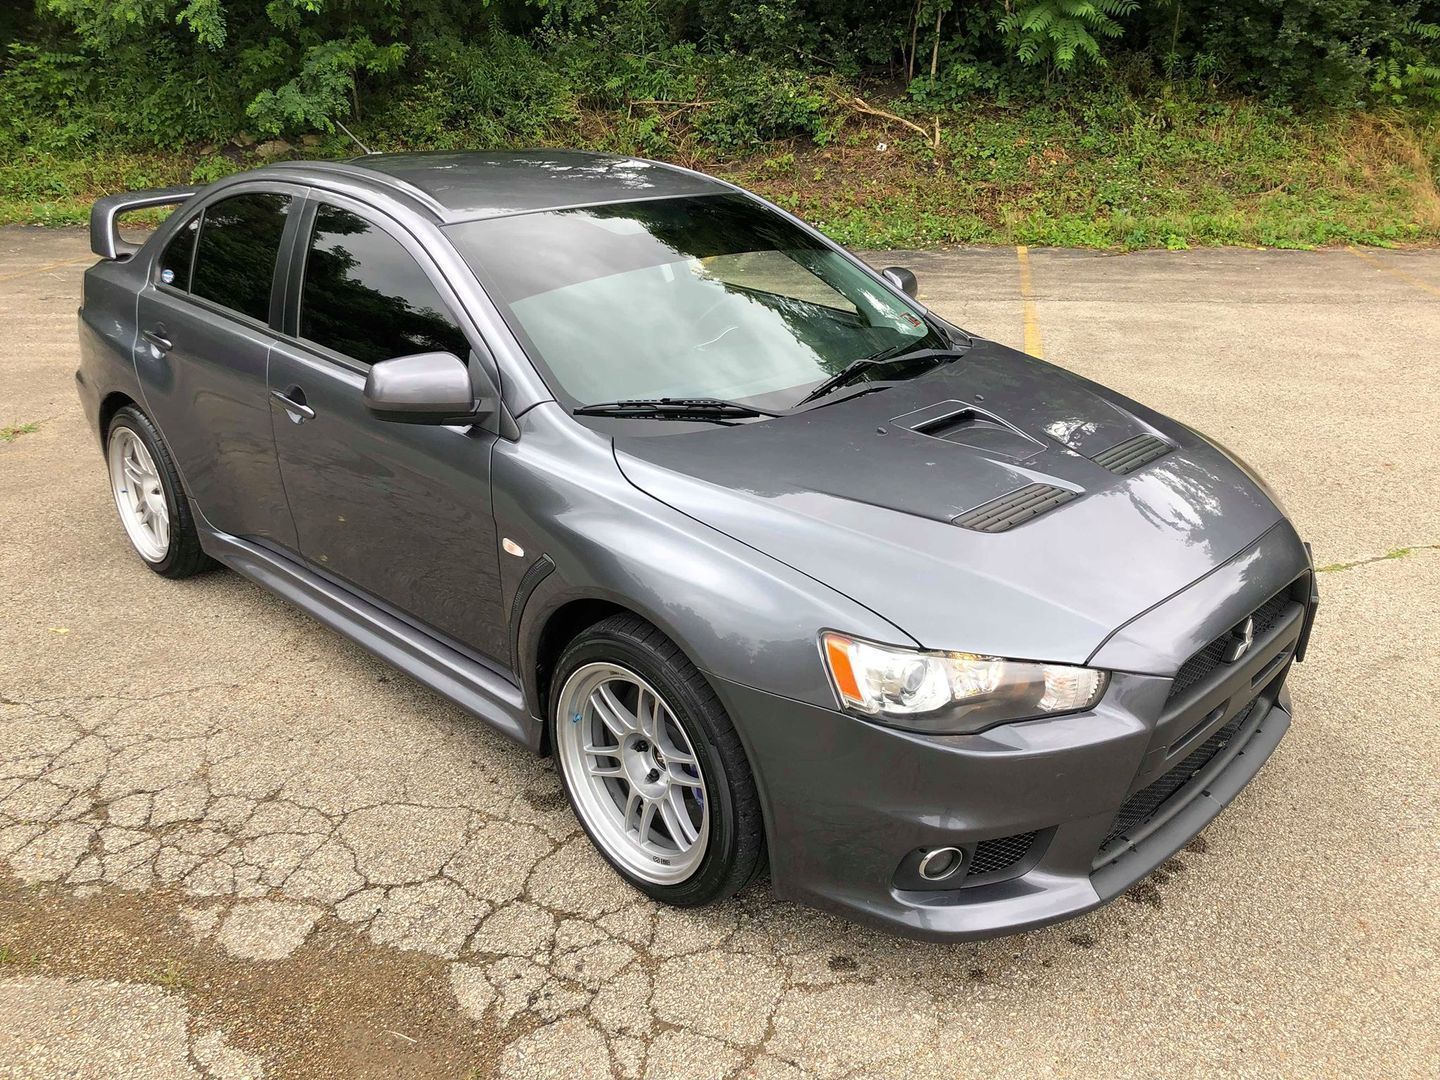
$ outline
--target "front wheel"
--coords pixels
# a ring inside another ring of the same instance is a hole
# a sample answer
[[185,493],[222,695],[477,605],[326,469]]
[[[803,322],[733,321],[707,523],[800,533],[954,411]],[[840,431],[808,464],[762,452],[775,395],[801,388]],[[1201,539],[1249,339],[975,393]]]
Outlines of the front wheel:
[[764,837],[757,793],[738,735],[709,684],[678,648],[651,625],[633,616],[612,616],[585,631],[563,652],[552,681],[551,735],[556,760],[572,809],[601,854],[628,880],[654,899],[680,906],[698,906],[731,896],[763,869]]

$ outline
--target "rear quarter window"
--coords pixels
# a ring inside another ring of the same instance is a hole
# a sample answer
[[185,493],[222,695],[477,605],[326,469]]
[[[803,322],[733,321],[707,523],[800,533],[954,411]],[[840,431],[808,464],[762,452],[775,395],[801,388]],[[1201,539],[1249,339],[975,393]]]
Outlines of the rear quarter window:
[[277,258],[291,200],[289,196],[271,193],[251,193],[232,197],[206,206],[200,228],[191,278],[191,293],[263,322],[268,322],[271,292]]
[[196,239],[199,231],[200,215],[198,214],[183,224],[167,244],[160,258],[160,279],[162,283],[187,292],[190,287],[190,277]]

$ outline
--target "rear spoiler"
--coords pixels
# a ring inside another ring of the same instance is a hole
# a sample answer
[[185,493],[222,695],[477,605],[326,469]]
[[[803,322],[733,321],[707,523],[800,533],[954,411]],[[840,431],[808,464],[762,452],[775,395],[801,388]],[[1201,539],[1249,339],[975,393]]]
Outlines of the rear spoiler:
[[200,190],[199,186],[184,186],[124,193],[103,197],[93,204],[90,216],[90,239],[92,252],[104,259],[111,260],[128,258],[139,250],[139,245],[122,240],[118,232],[117,219],[120,214],[140,209],[184,203]]

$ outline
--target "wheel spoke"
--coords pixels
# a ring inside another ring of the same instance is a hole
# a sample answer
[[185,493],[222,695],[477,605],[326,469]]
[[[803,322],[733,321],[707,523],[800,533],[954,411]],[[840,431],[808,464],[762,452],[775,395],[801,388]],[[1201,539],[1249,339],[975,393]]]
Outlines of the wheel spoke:
[[661,740],[660,744],[667,762],[679,766],[696,766],[697,762],[693,754],[681,750],[668,740]]
[[645,799],[641,808],[638,833],[641,844],[649,842],[650,833],[652,829],[657,807],[655,802]]
[[625,807],[623,813],[623,827],[625,832],[638,831],[639,825],[638,816],[644,801],[637,791],[631,788],[628,793]]
[[683,802],[683,797],[678,789],[670,788],[661,804],[661,812],[667,828],[678,847],[683,850],[691,846],[699,835]]
[[[596,751],[587,747],[586,752],[591,755],[586,764],[586,770],[592,777],[625,777],[623,766],[613,756],[604,751]],[[602,760],[609,762],[609,764],[601,764]]]
[[635,729],[635,720],[618,700],[608,685],[601,685],[591,695],[589,701],[592,708],[605,726],[618,738],[622,738]]
[[683,763],[678,764],[670,758],[667,762],[667,772],[671,784],[703,790],[704,786],[703,782],[698,775],[693,775],[686,770]]
[[665,709],[659,697],[645,689],[642,689],[637,700],[637,722],[642,733],[658,743],[661,737],[662,720]]

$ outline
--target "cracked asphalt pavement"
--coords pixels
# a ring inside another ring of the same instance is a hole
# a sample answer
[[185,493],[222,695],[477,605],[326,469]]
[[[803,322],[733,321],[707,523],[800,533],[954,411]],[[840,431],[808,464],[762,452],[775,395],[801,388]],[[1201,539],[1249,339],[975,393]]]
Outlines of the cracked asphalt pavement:
[[654,906],[610,873],[578,830],[551,769],[277,599],[227,572],[171,583],[148,572],[125,544],[97,449],[74,398],[75,314],[88,243],[78,232],[0,229],[0,976],[0,1076],[104,1076],[809,1077],[1092,1076],[1433,1076],[1440,1056],[1440,859],[1437,850],[1440,668],[1440,253],[1214,251],[1117,255],[1004,249],[876,254],[916,269],[925,301],[957,322],[1108,383],[1220,438],[1264,473],[1315,548],[1325,603],[1308,660],[1292,676],[1296,724],[1256,781],[1188,848],[1114,904],[1083,918],[1022,936],[948,948],[902,941],[770,898],[763,885],[718,908],[683,913]]

